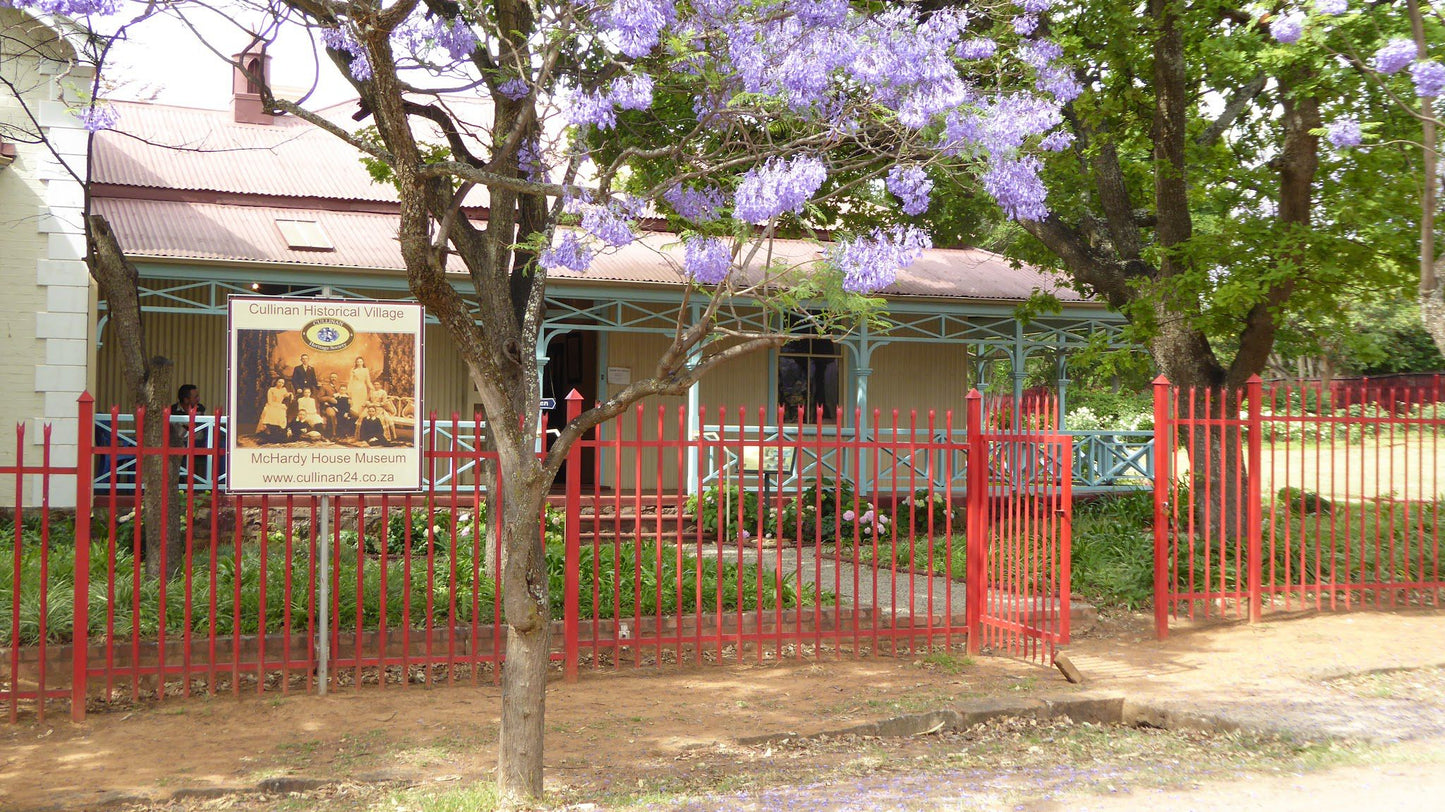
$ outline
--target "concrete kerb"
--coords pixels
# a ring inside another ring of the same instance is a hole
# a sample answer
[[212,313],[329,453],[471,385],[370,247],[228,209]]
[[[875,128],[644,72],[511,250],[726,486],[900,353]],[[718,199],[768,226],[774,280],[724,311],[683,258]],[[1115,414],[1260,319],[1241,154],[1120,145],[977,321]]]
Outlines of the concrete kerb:
[[1012,718],[1046,720],[1067,718],[1076,722],[1117,725],[1126,724],[1125,706],[1129,701],[1121,694],[1110,692],[1093,692],[1054,697],[1006,697],[974,700],[961,707],[900,716],[838,729],[805,734],[783,733],[738,738],[737,743],[744,746],[753,746],[847,736],[885,738],[894,738],[960,731],[997,719]]
[[[1070,720],[1077,723],[1224,733],[1244,733],[1287,740],[1361,740],[1396,741],[1403,737],[1400,732],[1374,734],[1349,726],[1311,724],[1292,713],[1253,707],[1247,702],[1235,707],[1227,705],[1215,713],[1182,702],[1137,700],[1117,691],[1088,691],[1061,696],[987,698],[970,701],[965,705],[805,734],[790,732],[737,738],[736,742],[744,747],[844,737],[899,738],[963,731],[983,723],[1001,719]],[[1445,721],[1435,730],[1426,730],[1427,734],[1445,730]],[[1418,735],[1420,731],[1406,731],[1403,739]]]

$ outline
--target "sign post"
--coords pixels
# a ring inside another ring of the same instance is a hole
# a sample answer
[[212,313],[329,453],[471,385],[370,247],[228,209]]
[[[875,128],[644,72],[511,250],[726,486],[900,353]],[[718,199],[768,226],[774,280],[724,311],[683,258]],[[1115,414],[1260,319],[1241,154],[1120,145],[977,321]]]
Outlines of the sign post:
[[233,424],[226,441],[229,461],[227,490],[232,493],[318,495],[321,514],[318,558],[318,694],[326,694],[329,670],[332,509],[335,494],[418,492],[423,486],[422,403],[424,307],[416,302],[404,302],[236,296],[228,300],[228,410]]

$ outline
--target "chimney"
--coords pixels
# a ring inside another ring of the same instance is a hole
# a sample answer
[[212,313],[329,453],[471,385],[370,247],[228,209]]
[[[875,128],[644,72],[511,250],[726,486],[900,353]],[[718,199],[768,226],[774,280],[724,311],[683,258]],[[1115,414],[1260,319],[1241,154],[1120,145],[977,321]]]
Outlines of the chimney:
[[260,93],[260,86],[252,76],[269,85],[270,80],[269,67],[271,57],[265,53],[264,43],[254,43],[241,53],[233,56],[233,61],[240,66],[244,66],[245,72],[239,66],[233,70],[233,113],[235,122],[268,125],[272,123],[273,117],[263,104]]

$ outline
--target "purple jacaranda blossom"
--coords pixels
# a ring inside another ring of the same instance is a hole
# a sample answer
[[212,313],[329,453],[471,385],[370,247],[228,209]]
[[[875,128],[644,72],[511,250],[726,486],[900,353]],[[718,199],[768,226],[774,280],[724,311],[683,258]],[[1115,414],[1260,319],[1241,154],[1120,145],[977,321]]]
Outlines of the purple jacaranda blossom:
[[119,111],[107,104],[99,102],[94,102],[72,112],[75,117],[87,131],[94,133],[113,128],[119,119]]
[[1015,158],[1005,158],[992,162],[981,180],[986,191],[995,198],[1009,218],[1016,220],[1040,220],[1048,214],[1045,203],[1046,189],[1039,175],[1041,166],[1039,160],[1030,154]]
[[931,240],[925,232],[913,226],[900,226],[888,230],[876,229],[869,235],[842,240],[827,251],[828,261],[843,274],[843,286],[845,290],[857,293],[873,293],[886,287],[893,282],[899,271],[909,266],[927,249],[931,247]]
[[1393,74],[1403,69],[1416,59],[1418,55],[1418,49],[1413,40],[1406,38],[1395,38],[1379,49],[1371,61],[1372,66],[1378,71],[1385,74]]
[[431,35],[437,46],[445,50],[453,61],[463,60],[477,48],[478,40],[466,20],[458,16],[449,26],[445,19],[439,16],[433,18]]
[[992,39],[984,37],[972,39],[961,43],[954,50],[958,58],[968,60],[977,60],[986,59],[993,56],[997,50],[997,43]]
[[734,204],[734,216],[741,221],[757,224],[764,223],[786,212],[800,213],[806,203],[821,186],[826,177],[826,170],[818,159],[804,155],[790,160],[775,159],[745,174],[735,193]]
[[1034,40],[1022,43],[1019,47],[1019,58],[1024,62],[1037,70],[1041,70],[1063,55],[1063,48],[1051,40]]
[[1062,122],[1062,115],[1056,102],[1026,94],[1012,94],[994,100],[979,109],[950,115],[946,121],[940,150],[952,154],[971,148],[981,148],[992,156],[1007,157],[1019,150],[1028,138],[1048,132]]
[[548,178],[540,146],[536,137],[525,141],[519,146],[517,154],[518,168],[529,181],[536,182],[546,182]]
[[1031,36],[1037,28],[1039,20],[1037,14],[1026,14],[1014,18],[1012,24],[1015,32],[1021,36]]
[[373,68],[366,50],[355,36],[348,22],[342,21],[339,27],[322,30],[321,37],[324,44],[330,49],[350,55],[349,70],[353,78],[362,81],[369,81],[373,75]]
[[922,167],[916,165],[904,167],[900,165],[892,168],[886,176],[886,185],[888,190],[900,199],[903,213],[910,215],[919,215],[928,210],[933,182]]
[[619,204],[595,205],[585,207],[582,214],[581,225],[582,229],[605,244],[614,247],[621,247],[629,244],[636,239],[628,219],[620,209]]
[[680,217],[698,223],[705,223],[717,220],[720,216],[720,209],[724,202],[721,191],[713,187],[698,189],[678,185],[670,188],[663,193],[663,198]]
[[1304,25],[1304,16],[1296,11],[1274,17],[1270,23],[1270,33],[1279,42],[1283,44],[1294,44],[1302,37]]
[[1358,121],[1346,118],[1337,120],[1328,125],[1326,139],[1337,149],[1344,149],[1359,145],[1362,140],[1361,126]]
[[515,77],[502,82],[497,88],[497,92],[501,95],[511,100],[516,101],[526,97],[530,91],[530,84],[527,80],[520,77]]
[[1053,96],[1061,103],[1067,103],[1077,98],[1082,92],[1082,86],[1074,75],[1072,71],[1057,65],[1048,65],[1038,71],[1037,87],[1043,92],[1048,93]]
[[608,96],[616,106],[624,110],[645,110],[652,105],[654,83],[651,76],[644,74],[637,74],[619,77],[610,86]]
[[1348,12],[1348,0],[1315,0],[1313,7],[1316,13],[1324,15],[1338,15]]
[[1072,144],[1075,139],[1073,133],[1066,130],[1055,130],[1043,138],[1039,143],[1039,148],[1046,151],[1056,152],[1066,149]]
[[616,121],[616,110],[610,98],[600,92],[578,91],[570,96],[564,106],[568,122],[575,126],[595,126],[602,130],[614,128]]
[[727,278],[732,266],[732,254],[726,242],[721,238],[693,236],[687,239],[684,244],[684,269],[688,276],[700,283],[710,285],[720,284]]
[[1424,61],[1413,64],[1410,68],[1411,77],[1415,87],[1417,95],[1422,98],[1432,98],[1439,97],[1445,88],[1445,64],[1433,61]]
[[823,25],[837,25],[845,19],[849,10],[849,3],[845,0],[789,0],[787,7],[802,22],[806,25],[814,26]]
[[661,31],[675,20],[675,10],[672,0],[616,0],[598,13],[593,17],[600,27],[615,37],[619,50],[627,56],[635,59],[645,57],[659,44]]
[[114,14],[120,7],[120,0],[0,0],[0,7],[8,6],[21,10],[31,11],[47,14],[61,15],[74,18],[89,16],[103,16]]
[[551,247],[543,251],[538,259],[539,265],[548,270],[561,269],[565,268],[579,273],[584,272],[589,268],[594,255],[592,249],[585,244],[575,232],[565,231],[557,238]]

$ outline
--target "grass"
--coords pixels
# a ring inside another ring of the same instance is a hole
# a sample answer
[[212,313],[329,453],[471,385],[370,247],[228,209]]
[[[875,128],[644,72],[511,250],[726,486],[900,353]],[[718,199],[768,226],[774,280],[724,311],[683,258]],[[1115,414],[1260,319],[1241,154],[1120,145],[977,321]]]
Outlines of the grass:
[[[874,564],[885,569],[896,567],[900,571],[911,570],[918,573],[939,576],[950,575],[953,580],[962,581],[966,575],[966,540],[960,528],[952,540],[951,551],[942,538],[933,539],[930,545],[928,537],[904,537],[904,532],[896,539],[880,539],[876,556],[871,544],[862,544],[858,556],[860,563]],[[839,544],[839,550],[851,550],[851,538],[848,544]]]
[[1115,606],[1134,609],[1153,604],[1153,494],[1148,491],[1098,498],[1076,504],[1073,515],[1071,568],[1074,592],[1097,606]]
[[[228,635],[306,631],[310,620],[312,552],[304,533],[287,544],[284,535],[272,534],[264,554],[256,538],[240,549],[219,551],[213,569],[209,554],[197,553],[191,580],[138,577],[133,549],[116,549],[111,587],[104,542],[91,545],[88,634],[94,639],[106,635],[109,606],[116,638],[155,638],[163,628],[167,634]],[[753,565],[697,558],[669,548],[658,558],[651,542],[623,544],[583,547],[579,564],[580,603],[585,617],[633,616],[675,612],[701,603],[706,611],[807,606],[819,599],[815,587],[787,578],[779,579]],[[342,534],[339,554],[334,556],[336,617],[348,628],[378,629],[384,616],[389,627],[424,626],[429,618],[440,623],[490,622],[497,614],[498,585],[485,574],[479,552],[459,543],[451,556],[438,549],[433,559],[404,555],[387,560],[385,590],[381,558],[368,552],[353,532]],[[58,519],[50,527],[48,561],[42,570],[40,527],[31,520],[22,525],[18,572],[20,626],[0,625],[0,645],[39,643],[42,626],[50,643],[73,640],[74,530]],[[0,518],[0,619],[12,618],[16,581],[14,524]],[[561,536],[549,526],[546,554],[550,599],[558,613],[564,600],[566,561]],[[41,592],[45,594],[44,624],[41,617]]]
[[974,660],[968,656],[957,655],[947,651],[934,651],[920,658],[919,662],[921,666],[953,675],[961,673],[966,669],[974,665]]

